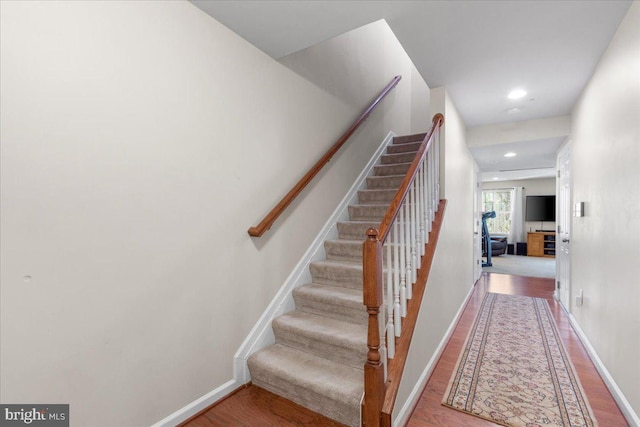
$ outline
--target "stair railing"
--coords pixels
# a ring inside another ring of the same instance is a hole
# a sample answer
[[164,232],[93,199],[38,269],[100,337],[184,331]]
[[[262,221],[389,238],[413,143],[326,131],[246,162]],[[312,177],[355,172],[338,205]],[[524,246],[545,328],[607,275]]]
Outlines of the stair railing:
[[317,161],[314,165],[264,218],[257,226],[248,228],[249,235],[253,237],[261,237],[273,224],[276,220],[299,194],[330,160],[335,154],[353,134],[366,120],[379,104],[398,83],[403,76],[399,75],[393,78],[389,84],[385,87],[374,101],[369,105],[358,119],[353,124],[337,141],[327,152],[321,159]]
[[[364,371],[365,376],[362,421],[368,427],[390,425],[391,415],[411,336],[403,349],[404,353],[396,359],[396,338],[401,337],[407,314],[407,302],[413,298],[413,285],[422,269],[429,270],[432,257],[422,265],[433,222],[440,205],[439,192],[439,178],[440,128],[444,122],[444,117],[437,113],[402,183],[388,209],[379,227],[367,229],[367,238],[363,245],[363,297],[368,315],[368,353]],[[408,334],[412,334],[417,312],[412,319]]]

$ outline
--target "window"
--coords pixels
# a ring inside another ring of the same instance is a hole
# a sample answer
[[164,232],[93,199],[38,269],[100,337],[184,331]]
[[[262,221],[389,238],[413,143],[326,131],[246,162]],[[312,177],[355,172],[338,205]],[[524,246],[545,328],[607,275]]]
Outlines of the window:
[[487,222],[487,226],[490,234],[509,234],[511,229],[511,199],[512,191],[510,190],[491,190],[483,191],[483,212],[494,211],[496,212],[496,218],[488,219]]

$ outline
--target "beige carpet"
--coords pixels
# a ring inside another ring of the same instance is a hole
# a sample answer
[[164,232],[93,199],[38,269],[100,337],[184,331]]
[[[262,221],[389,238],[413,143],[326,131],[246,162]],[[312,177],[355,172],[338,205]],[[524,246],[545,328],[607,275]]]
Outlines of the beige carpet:
[[443,405],[507,426],[520,427],[547,426],[597,426],[581,386],[562,343],[546,300],[537,298],[488,293],[468,337],[443,400]]
[[510,255],[503,255],[492,257],[492,267],[483,267],[483,272],[519,275],[523,276],[536,277],[555,278],[555,274],[556,262],[555,258],[532,257],[528,256]]

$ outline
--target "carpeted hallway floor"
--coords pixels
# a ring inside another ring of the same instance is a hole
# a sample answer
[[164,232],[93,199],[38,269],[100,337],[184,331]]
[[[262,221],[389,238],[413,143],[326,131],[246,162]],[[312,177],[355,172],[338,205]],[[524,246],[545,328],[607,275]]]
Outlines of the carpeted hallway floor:
[[532,277],[555,278],[556,270],[556,262],[555,258],[548,258],[527,256],[509,255],[503,255],[492,257],[492,267],[483,267],[483,272],[490,273],[508,274]]

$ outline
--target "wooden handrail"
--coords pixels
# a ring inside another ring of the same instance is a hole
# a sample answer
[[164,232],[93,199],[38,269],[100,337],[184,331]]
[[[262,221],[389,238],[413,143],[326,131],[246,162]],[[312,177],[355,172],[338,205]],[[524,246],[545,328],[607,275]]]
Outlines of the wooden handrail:
[[386,239],[390,231],[390,228],[398,213],[400,207],[405,199],[410,186],[414,179],[421,161],[428,151],[432,143],[432,136],[436,129],[444,123],[444,116],[438,112],[432,119],[432,124],[421,144],[419,149],[414,158],[405,177],[389,207],[378,229],[378,239],[383,243]]
[[364,122],[386,96],[398,83],[403,77],[399,75],[394,77],[391,81],[355,122],[338,140],[327,152],[300,180],[283,198],[264,218],[257,226],[248,229],[249,235],[253,237],[260,237],[270,228],[276,220],[298,195],[319,172],[326,163],[327,163],[352,135]]

